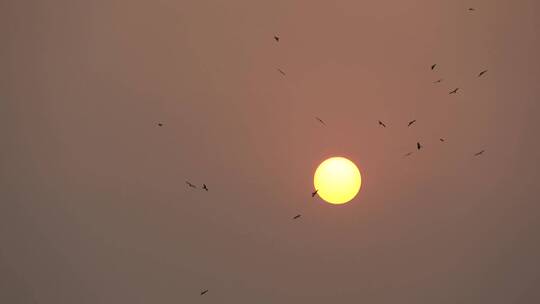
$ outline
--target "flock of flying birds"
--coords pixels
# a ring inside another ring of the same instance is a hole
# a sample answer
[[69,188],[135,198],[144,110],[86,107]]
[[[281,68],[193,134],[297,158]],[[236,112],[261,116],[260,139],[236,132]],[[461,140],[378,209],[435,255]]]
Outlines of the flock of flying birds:
[[[196,189],[199,187],[189,181],[186,181],[186,184],[189,188]],[[486,74],[489,70],[482,70],[476,77],[481,77]],[[325,121],[318,117],[314,118],[325,127],[326,125]],[[387,125],[385,122],[379,120],[378,125],[386,129]],[[447,94],[457,94],[460,88],[456,88],[452,90]],[[416,119],[408,122],[407,127],[411,127],[416,123]],[[423,147],[421,143],[417,141],[416,146],[417,150],[421,150]],[[482,150],[474,154],[474,156],[479,156],[483,154],[486,150]],[[281,69],[277,67],[277,71],[284,76],[287,74]],[[318,189],[314,189],[316,190],[311,193],[311,197],[315,197],[318,193]],[[280,39],[279,35],[274,35],[274,39],[278,44]],[[207,185],[203,183],[201,189],[209,191]],[[302,214],[297,214],[291,219],[295,220],[300,218]],[[206,289],[200,292],[201,296],[206,294],[210,290]],[[432,64],[430,67],[431,70],[435,70],[438,64]],[[436,84],[440,83],[444,80],[442,78],[432,82]],[[404,158],[413,154],[413,152],[409,152],[404,155]],[[445,138],[439,138],[440,142],[445,142]],[[468,8],[468,11],[475,11],[475,8]],[[163,127],[163,123],[158,123],[158,127]]]

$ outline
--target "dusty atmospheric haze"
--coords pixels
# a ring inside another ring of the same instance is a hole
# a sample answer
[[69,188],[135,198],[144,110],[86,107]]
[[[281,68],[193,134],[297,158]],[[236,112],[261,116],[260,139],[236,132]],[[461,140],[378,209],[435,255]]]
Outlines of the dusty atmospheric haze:
[[[540,130],[540,2],[536,0],[255,1],[109,0],[83,1],[63,0],[33,1],[6,0],[0,4],[0,140],[0,303],[263,303],[368,303],[372,304],[417,303],[540,303],[540,202],[539,198]],[[323,159],[340,155],[353,161],[363,174],[360,193],[348,204],[334,206],[312,196],[314,171]]]

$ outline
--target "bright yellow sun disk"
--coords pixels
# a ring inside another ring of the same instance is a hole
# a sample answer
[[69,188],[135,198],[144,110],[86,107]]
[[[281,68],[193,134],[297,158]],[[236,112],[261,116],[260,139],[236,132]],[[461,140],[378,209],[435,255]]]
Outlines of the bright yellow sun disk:
[[351,161],[343,157],[332,157],[321,163],[317,169],[314,176],[314,185],[318,195],[327,202],[333,204],[343,204],[348,202],[354,198],[360,190],[361,184],[361,177],[360,172],[356,165]]

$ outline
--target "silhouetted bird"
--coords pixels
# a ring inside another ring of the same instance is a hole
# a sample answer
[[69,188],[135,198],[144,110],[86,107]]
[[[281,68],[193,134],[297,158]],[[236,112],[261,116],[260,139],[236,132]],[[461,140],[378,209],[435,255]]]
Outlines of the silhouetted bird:
[[438,64],[434,64],[431,66],[431,70],[435,70],[434,69],[437,65]]
[[417,149],[420,150],[423,146],[418,142],[417,143]]
[[274,38],[276,42],[279,42],[280,39],[279,36],[275,35]]
[[299,214],[295,216],[294,215],[293,219],[297,219],[301,217],[301,215]]
[[482,150],[474,154],[475,156],[479,156],[483,154],[485,151],[486,150]]
[[409,127],[417,121],[415,120],[413,120],[409,122],[408,125]]
[[485,71],[481,71],[478,75],[478,77],[480,77],[484,75],[488,70],[483,70]]
[[405,154],[404,157],[407,157],[413,154],[413,152],[409,152]]
[[206,191],[208,191],[208,189],[206,185],[207,184],[203,184],[203,187],[202,188]]
[[460,88],[457,88],[449,92],[449,94],[456,94],[459,89]]
[[285,76],[286,75],[285,72],[278,68],[277,70],[283,75]]
[[326,126],[325,122],[321,119],[319,117],[315,117],[316,119],[317,120],[321,123]]
[[442,82],[443,79],[439,79],[433,82],[434,83],[438,83]]
[[186,181],[186,183],[189,187],[193,188],[197,188],[196,185],[193,184],[188,181]]
[[312,197],[315,197],[316,194],[317,196],[318,190],[317,188],[313,193],[312,191]]
[[467,10],[471,11],[475,11],[475,9],[474,8],[470,8]]
[[383,122],[379,120],[378,122],[379,124],[380,125],[386,128],[386,126]]
[[439,138],[440,141],[443,142],[446,140],[443,138]]
[[158,123],[158,127],[159,125],[160,127],[164,125],[162,123]]
[[200,294],[201,296],[207,293],[209,291],[207,290],[204,290],[203,292],[202,290]]

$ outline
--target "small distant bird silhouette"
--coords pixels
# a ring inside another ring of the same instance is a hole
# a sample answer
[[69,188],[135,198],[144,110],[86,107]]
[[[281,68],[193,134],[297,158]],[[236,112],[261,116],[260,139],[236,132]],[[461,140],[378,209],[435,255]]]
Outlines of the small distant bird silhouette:
[[404,157],[407,157],[413,154],[413,152],[409,152],[405,154]]
[[162,123],[158,123],[158,126],[162,127],[164,125]]
[[421,142],[417,142],[417,149],[420,150],[423,146],[419,143]]
[[295,216],[294,215],[293,219],[297,219],[301,217],[301,215],[299,214]]
[[449,92],[449,94],[456,94],[459,89],[460,88],[457,88]]
[[206,191],[208,191],[208,189],[206,185],[207,184],[203,184],[203,187],[202,188]]
[[409,127],[417,121],[415,120],[413,120],[409,122],[408,125]]
[[469,11],[475,11],[475,9],[473,8],[468,8]]
[[443,142],[446,140],[443,138],[439,138],[440,141]]
[[203,292],[202,290],[200,294],[201,296],[207,293],[209,291],[207,290],[204,290]]
[[193,188],[197,188],[196,185],[195,185],[188,181],[186,181],[186,183],[189,187]]
[[487,73],[488,70],[485,70],[481,71],[478,75],[478,77],[480,77],[484,75],[486,73]]
[[317,188],[313,193],[312,191],[312,197],[315,197],[316,194],[317,196],[318,190]]
[[485,151],[486,150],[482,150],[474,154],[475,156],[479,156],[483,154]]
[[431,66],[431,70],[434,70],[437,65],[438,64],[434,64]]
[[326,126],[326,124],[323,120],[318,117],[315,117],[316,119],[317,120],[322,124]]
[[381,124],[381,126],[386,128],[386,126],[383,122],[379,120],[378,122],[380,126]]
[[275,35],[274,38],[276,42],[279,42],[280,38],[279,36]]
[[284,71],[278,68],[277,70],[284,76],[286,75]]
[[439,79],[433,82],[434,83],[441,83],[443,79]]

